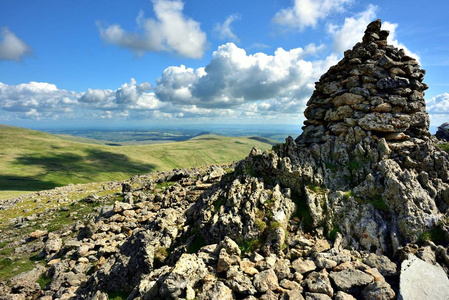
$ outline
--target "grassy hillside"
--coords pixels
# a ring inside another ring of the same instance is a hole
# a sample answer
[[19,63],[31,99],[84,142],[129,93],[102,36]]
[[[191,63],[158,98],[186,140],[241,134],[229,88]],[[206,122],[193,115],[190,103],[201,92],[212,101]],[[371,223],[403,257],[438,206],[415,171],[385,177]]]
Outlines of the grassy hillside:
[[230,162],[244,158],[254,145],[264,150],[271,148],[270,141],[262,138],[223,137],[210,135],[197,137],[188,141],[162,144],[125,146],[118,147],[74,141],[37,131],[14,127],[0,125],[0,199],[17,195],[29,191],[34,191],[53,188],[59,186],[70,184],[117,180],[123,180],[135,175],[155,171]]

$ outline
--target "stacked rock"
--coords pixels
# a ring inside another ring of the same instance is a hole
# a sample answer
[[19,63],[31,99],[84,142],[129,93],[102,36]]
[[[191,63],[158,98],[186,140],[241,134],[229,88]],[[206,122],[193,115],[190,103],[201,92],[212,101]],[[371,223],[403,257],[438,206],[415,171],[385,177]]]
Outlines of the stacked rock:
[[414,58],[406,55],[404,51],[387,44],[388,31],[381,29],[381,20],[376,20],[368,25],[362,42],[355,45],[352,50],[347,50],[344,54],[344,58],[336,65],[330,68],[320,79],[313,94],[307,104],[305,115],[307,119],[304,123],[303,134],[297,142],[308,144],[324,142],[331,136],[347,135],[349,128],[353,128],[355,132],[363,130],[367,135],[371,135],[391,141],[407,140],[413,137],[429,136],[429,117],[425,110],[424,90],[429,87],[422,82],[425,72]]

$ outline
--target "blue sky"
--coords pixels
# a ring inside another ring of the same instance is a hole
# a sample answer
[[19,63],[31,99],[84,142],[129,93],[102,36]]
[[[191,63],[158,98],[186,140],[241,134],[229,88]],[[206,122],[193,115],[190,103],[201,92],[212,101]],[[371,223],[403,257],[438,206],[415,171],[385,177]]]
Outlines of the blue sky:
[[304,106],[313,90],[314,82],[332,65],[341,59],[343,52],[361,39],[365,26],[371,21],[381,17],[385,29],[390,30],[390,42],[418,57],[422,67],[427,70],[425,81],[430,87],[426,94],[432,126],[447,121],[449,112],[449,24],[446,17],[449,5],[446,1],[426,1],[425,7],[406,1],[310,0],[207,1],[191,0],[149,0],[143,1],[108,0],[79,0],[75,1],[51,0],[0,0],[0,123],[36,128],[43,127],[116,126],[135,126],[194,123],[227,123],[302,124]]

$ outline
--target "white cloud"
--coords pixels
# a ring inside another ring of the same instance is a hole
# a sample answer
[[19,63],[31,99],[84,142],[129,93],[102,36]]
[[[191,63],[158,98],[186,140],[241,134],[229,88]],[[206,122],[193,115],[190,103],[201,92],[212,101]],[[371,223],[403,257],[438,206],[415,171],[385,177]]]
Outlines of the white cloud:
[[115,90],[105,89],[89,89],[79,98],[79,102],[83,103],[87,107],[94,107],[97,109],[110,110],[127,108],[131,109],[150,108],[154,108],[158,106],[157,100],[154,96],[154,93],[148,93],[151,89],[151,83],[145,82],[138,84],[134,78],[130,78],[130,83],[125,83],[119,88]]
[[234,21],[239,20],[241,18],[239,14],[231,14],[221,25],[220,23],[215,25],[214,30],[218,35],[220,39],[225,40],[225,39],[237,42],[239,41],[239,38],[233,33],[232,28],[231,26]]
[[434,97],[427,101],[427,111],[428,113],[437,115],[438,114],[449,114],[449,93],[444,93]]
[[114,97],[114,93],[112,90],[104,89],[91,89],[89,88],[79,100],[80,102],[91,103],[102,103],[112,101],[113,97]]
[[0,35],[0,60],[20,61],[26,56],[32,54],[32,48],[6,28],[2,28]]
[[293,7],[287,8],[277,12],[273,19],[274,23],[290,28],[302,31],[307,27],[315,27],[319,20],[324,19],[330,15],[336,13],[345,11],[345,6],[353,2],[353,0],[294,0],[294,4]]
[[53,84],[38,82],[30,82],[17,85],[8,85],[0,83],[0,108],[6,111],[15,112],[21,115],[26,114],[29,116],[36,116],[41,112],[53,112],[55,113],[64,111],[76,102],[77,93],[70,91],[59,89]]
[[158,100],[153,92],[149,92],[152,86],[147,82],[137,84],[135,79],[131,78],[130,83],[125,83],[115,90],[105,89],[89,89],[85,92],[81,93],[59,89],[53,84],[42,82],[33,82],[16,85],[9,85],[0,83],[0,110],[9,112],[19,118],[55,118],[62,117],[67,118],[80,117],[105,116],[107,111],[116,111],[109,116],[124,117],[121,113],[127,111],[150,110],[159,109],[166,105]]
[[184,3],[179,0],[152,0],[156,19],[149,18],[145,18],[141,11],[136,21],[141,32],[139,33],[125,31],[119,24],[111,25],[106,28],[98,24],[101,37],[106,43],[129,49],[138,55],[142,55],[146,52],[159,51],[175,52],[185,57],[192,58],[202,58],[206,47],[206,34],[202,31],[198,22],[183,15]]
[[361,42],[367,25],[375,19],[376,15],[377,7],[374,5],[369,5],[366,10],[358,14],[354,17],[345,18],[344,24],[342,26],[330,25],[328,30],[334,37],[333,48],[335,53],[342,54],[346,50],[351,49],[357,42]]
[[324,60],[310,61],[303,59],[308,55],[313,55],[322,48],[309,45],[306,49],[298,48],[287,51],[281,48],[277,49],[273,55],[268,55],[263,53],[247,54],[245,50],[238,47],[231,42],[221,46],[213,54],[212,60],[206,67],[195,70],[184,66],[167,68],[159,79],[155,90],[158,98],[162,101],[178,105],[193,105],[203,108],[231,108],[239,106],[247,102],[275,99],[279,101],[291,101],[304,103],[313,91],[314,83],[329,67],[337,62],[335,55],[331,55]]
[[390,32],[388,38],[387,37],[388,44],[395,46],[396,48],[403,49],[407,55],[414,57],[419,61],[420,57],[415,53],[412,52],[406,47],[396,39],[396,29],[398,26],[398,24],[392,23],[386,21],[382,23],[382,29],[387,30]]
[[275,118],[279,116],[298,116],[304,108],[305,104],[313,90],[315,81],[332,65],[337,62],[336,55],[331,55],[322,60],[308,60],[307,56],[314,56],[324,48],[312,44],[305,47],[288,50],[280,48],[271,55],[261,53],[249,54],[231,42],[219,47],[214,53],[211,62],[206,66],[195,69],[182,66],[172,66],[165,69],[153,90],[149,82],[138,83],[133,78],[116,89],[90,89],[80,93],[59,89],[55,84],[34,82],[16,85],[0,84],[0,109],[7,113],[1,118],[14,116],[18,118],[53,119],[121,119],[194,118],[202,120],[217,118],[229,120],[243,118]]
[[[376,18],[377,6],[370,4],[365,11],[357,14],[353,17],[349,17],[345,18],[344,24],[341,26],[330,24],[327,31],[333,35],[333,49],[335,53],[341,54],[345,51],[352,48],[357,42],[361,42],[367,25]],[[419,56],[408,49],[396,39],[396,30],[399,24],[392,23],[385,20],[382,24],[382,29],[390,31],[387,39],[388,43],[400,49],[404,49],[405,53],[418,59],[419,61]]]
[[449,118],[449,93],[444,93],[434,97],[427,101],[426,106],[426,110],[429,114],[430,120],[430,126],[438,126],[446,122],[448,122]]

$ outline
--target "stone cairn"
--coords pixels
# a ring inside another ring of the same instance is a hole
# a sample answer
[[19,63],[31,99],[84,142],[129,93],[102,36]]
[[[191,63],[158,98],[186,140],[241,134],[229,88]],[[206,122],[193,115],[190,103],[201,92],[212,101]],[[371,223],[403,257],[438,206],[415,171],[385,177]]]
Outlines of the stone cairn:
[[422,82],[425,72],[414,58],[406,55],[403,49],[399,50],[393,46],[387,44],[388,31],[381,29],[381,19],[371,23],[367,28],[362,42],[355,45],[352,50],[347,50],[344,54],[344,58],[336,65],[330,68],[320,79],[312,96],[307,104],[305,115],[307,119],[304,124],[301,142],[309,144],[322,142],[326,141],[329,135],[339,136],[347,134],[350,127],[357,131],[364,130],[370,135],[384,137],[387,141],[408,140],[412,137],[428,136],[429,119],[425,109],[424,91],[429,87]]

